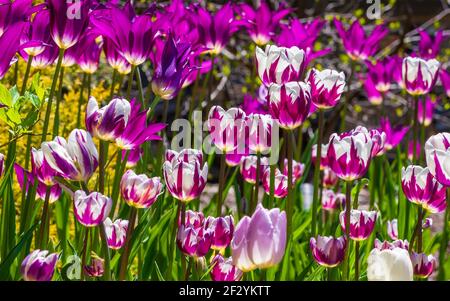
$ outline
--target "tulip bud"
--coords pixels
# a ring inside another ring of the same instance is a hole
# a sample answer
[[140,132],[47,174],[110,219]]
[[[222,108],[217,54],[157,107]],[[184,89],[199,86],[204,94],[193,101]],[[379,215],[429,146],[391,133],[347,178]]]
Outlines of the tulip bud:
[[436,82],[440,64],[437,60],[433,59],[429,60],[424,60],[420,58],[414,57],[407,57],[403,60],[402,69],[402,77],[403,81],[406,91],[412,95],[422,95],[427,93],[431,91],[434,86]]
[[104,270],[104,260],[101,258],[97,257],[93,257],[91,263],[91,265],[84,266],[84,270],[85,274],[91,277],[93,277],[95,278],[103,276]]
[[[251,155],[243,158],[241,162],[240,171],[242,176],[246,182],[253,184],[255,184],[257,176],[256,177],[257,163],[257,156]],[[263,179],[264,175],[265,169],[269,164],[269,159],[266,157],[262,157],[260,163],[260,172],[259,179]]]
[[127,220],[117,219],[113,223],[109,217],[105,219],[104,224],[106,235],[108,247],[112,249],[119,249],[125,244],[127,231],[129,222]]
[[[350,238],[357,241],[361,241],[367,239],[371,234],[375,226],[376,221],[377,217],[377,211],[372,211],[358,210],[352,209],[350,213],[350,229],[349,234]],[[342,229],[345,233],[345,225],[346,227],[345,218],[345,213],[346,212],[342,211],[339,217]]]
[[[305,169],[305,165],[303,163],[292,160],[292,172],[293,182],[295,182],[299,181],[302,177]],[[284,161],[284,165],[283,174],[287,176],[288,174],[288,161],[286,158]]]
[[335,173],[328,167],[326,167],[325,169],[324,167],[323,174],[322,183],[324,188],[330,188],[335,186],[339,180],[339,179]]
[[45,250],[35,250],[28,255],[23,261],[21,265],[21,273],[25,281],[49,281],[52,279],[58,258],[58,253],[53,253],[49,254],[49,251]]
[[407,250],[399,248],[388,249],[380,250],[376,248],[370,252],[367,262],[368,263],[367,274],[368,281],[413,281],[413,266]]
[[345,256],[345,252],[347,244],[345,237],[343,236],[336,238],[329,236],[321,236],[319,235],[316,240],[313,236],[310,240],[310,248],[314,258],[317,263],[323,266],[330,268],[334,267],[340,264],[344,260]]
[[[195,228],[203,227],[205,219],[203,213],[190,210],[187,210],[185,214],[185,226],[192,226]],[[180,227],[182,224],[181,218],[182,218],[180,213],[178,221],[178,226]]]
[[420,253],[412,252],[410,257],[412,262],[414,271],[414,275],[420,278],[428,278],[433,272],[434,268],[436,265],[436,260],[433,255],[427,255],[423,253]]
[[328,211],[332,212],[336,210],[341,208],[345,203],[345,195],[341,193],[335,193],[333,190],[325,189],[322,194],[322,209]]
[[5,170],[5,157],[1,152],[0,154],[0,179],[3,175]]
[[163,193],[163,185],[160,178],[158,177],[149,178],[144,174],[137,175],[133,170],[128,170],[122,177],[120,185],[121,194],[125,202],[130,206],[137,208],[148,208],[157,200],[158,196]]
[[237,267],[233,265],[231,257],[226,259],[221,255],[219,254],[213,258],[212,263],[213,267],[211,270],[211,277],[213,281],[239,281],[243,275],[242,271],[237,268]]
[[[277,198],[283,198],[287,196],[288,192],[288,176],[280,172],[278,168],[274,170],[274,197]],[[263,186],[265,191],[269,196],[271,192],[270,181],[271,174],[271,170],[270,168],[266,168],[263,177]]]
[[93,227],[98,225],[104,221],[109,214],[111,209],[112,204],[112,200],[108,197],[101,194],[97,192],[93,192],[88,195],[82,190],[79,190],[74,193],[74,213],[78,221],[83,225],[87,227]]
[[390,221],[387,221],[387,232],[389,236],[392,240],[397,240],[398,238],[398,223],[397,219],[394,219]]
[[182,225],[178,228],[177,239],[177,245],[180,250],[185,254],[192,257],[197,258],[205,256],[209,252],[212,242],[213,235],[212,231],[203,227],[195,228],[191,225]]
[[222,250],[226,248],[230,243],[233,236],[234,230],[234,220],[232,216],[219,217],[215,218],[210,216],[206,219],[205,224],[205,228],[209,229],[212,233],[212,237],[211,248],[215,250]]

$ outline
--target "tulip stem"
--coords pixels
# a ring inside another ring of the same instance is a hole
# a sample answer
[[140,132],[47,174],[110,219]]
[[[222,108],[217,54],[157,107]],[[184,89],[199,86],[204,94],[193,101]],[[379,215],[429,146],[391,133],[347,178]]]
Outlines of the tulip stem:
[[77,121],[76,126],[77,124],[77,128],[79,128],[81,124],[81,109],[83,100],[84,92],[87,80],[87,75],[85,72],[83,75],[82,84],[80,89],[80,93],[78,101],[78,106]]
[[82,268],[81,279],[83,280],[85,279],[84,270],[85,265],[86,267],[86,258],[88,245],[89,239],[89,235],[90,229],[91,228],[87,227],[85,229],[85,234],[82,253],[82,257],[81,270]]
[[53,137],[55,137],[59,135],[59,131],[60,109],[60,105],[62,98],[62,92],[64,73],[65,69],[66,68],[62,67],[60,72],[59,81],[58,92],[56,100],[56,104],[54,121],[53,128]]
[[259,153],[257,153],[256,170],[255,180],[254,191],[254,196],[253,200],[254,200],[252,205],[251,212],[252,213],[254,212],[258,203],[259,195],[260,174],[261,172],[261,154]]
[[[344,217],[345,225],[345,236],[347,240],[347,246],[349,246],[350,238],[350,223],[351,201],[351,197],[352,181],[346,181],[346,190],[345,211],[345,219]],[[349,247],[347,247],[345,253],[344,275],[344,280],[348,280],[349,278]]]
[[184,89],[181,89],[178,93],[176,99],[176,106],[175,115],[174,119],[177,120],[180,115],[182,106],[181,105],[181,100],[183,95]]
[[100,139],[99,146],[99,170],[98,191],[103,194],[104,193],[105,181],[105,163],[107,152],[108,142],[101,140]]
[[414,105],[413,130],[413,164],[417,164],[417,156],[416,147],[418,140],[418,117],[417,119],[418,111],[418,107],[419,101],[418,97],[414,97],[416,98],[413,98]]
[[270,165],[270,203],[268,207],[270,208],[273,205],[275,197],[274,198],[275,182],[275,164],[271,164],[273,165]]
[[450,215],[449,210],[450,212],[450,188],[447,188],[447,196],[446,200],[447,204],[444,217],[443,230],[440,242],[439,257],[439,261],[438,280],[442,281],[446,280],[445,262],[446,260],[448,244],[449,236],[448,232],[449,234],[448,226]]
[[21,95],[25,95],[24,94],[27,88],[27,83],[31,69],[33,58],[33,57],[31,54],[28,58],[26,70],[24,77],[21,91]]
[[115,69],[113,69],[112,82],[111,80],[110,95],[109,100],[110,102],[113,98],[115,90],[115,86],[117,78],[117,70]]
[[129,75],[127,91],[127,100],[130,100],[131,97],[132,85],[133,80],[135,71],[136,71],[136,66],[134,65],[131,66],[131,71]]
[[225,154],[221,154],[220,157],[220,161],[219,180],[218,192],[217,201],[218,199],[216,216],[219,217],[222,215],[223,195],[223,192],[225,176],[225,170],[226,164],[225,160],[226,156]]
[[47,105],[45,117],[41,139],[41,142],[45,142],[46,138],[49,124],[51,112],[51,108],[55,91],[58,77],[60,71],[65,50],[64,49],[60,49],[57,63],[55,71],[53,77]]
[[311,215],[312,213],[311,228],[311,236],[316,237],[316,228],[317,212],[319,197],[320,173],[321,156],[322,150],[322,141],[324,121],[324,114],[322,109],[319,109],[319,127],[317,143],[316,155],[314,171],[314,183],[312,210]]
[[144,93],[142,85],[142,81],[141,74],[139,68],[140,67],[136,67],[136,73],[137,81],[139,96],[139,100],[142,105],[143,109],[145,109],[144,98]]
[[128,259],[130,251],[130,244],[132,232],[134,228],[135,223],[137,214],[137,209],[133,207],[130,208],[129,226],[127,230],[126,236],[126,240],[123,253],[122,254],[120,261],[119,280],[125,280],[127,272],[128,263]]
[[420,206],[418,209],[418,220],[416,225],[414,229],[414,231],[410,240],[410,247],[409,249],[410,253],[412,252],[416,238],[419,236],[419,232],[423,231],[422,230],[423,211],[422,210]]
[[43,210],[42,212],[40,225],[39,232],[39,238],[37,242],[37,247],[44,251],[47,247],[48,232],[47,235],[45,234],[47,226],[48,217],[49,205],[49,200],[50,196],[51,188],[52,187],[48,186],[46,188],[46,193],[45,197]]
[[288,185],[287,206],[286,204],[287,210],[287,219],[288,223],[287,232],[288,236],[286,237],[291,237],[292,230],[293,210],[293,195],[292,174],[292,163],[293,159],[292,138],[292,131],[288,131],[286,137],[287,135],[287,144],[288,166]]
[[355,281],[359,281],[359,266],[360,248],[360,243],[359,241],[355,241]]
[[[170,243],[169,248],[169,254],[168,252],[169,260],[168,267],[166,276],[166,280],[170,280],[172,276],[172,272],[174,257],[175,256],[174,251],[176,240],[177,235],[178,221],[181,217],[180,215],[182,210],[181,209],[182,206],[181,201],[178,201],[178,204],[175,219],[173,224],[172,233],[172,238],[169,243]],[[182,222],[184,226],[184,224],[185,220],[183,218]]]
[[111,280],[110,260],[110,253],[107,242],[107,239],[105,227],[103,223],[99,224],[100,230],[100,234],[102,242],[102,246],[104,254],[104,274],[103,276],[104,280],[109,281]]
[[117,204],[120,188],[120,182],[123,175],[130,152],[128,149],[126,152],[125,157],[122,161],[122,152],[119,150],[117,154],[113,184],[111,196],[113,203],[111,211],[114,215]]
[[427,98],[423,97],[422,102],[422,108],[423,113],[421,126],[420,135],[420,144],[421,146],[420,151],[421,149],[420,156],[420,162],[425,162],[425,152],[424,154],[426,128],[425,124],[426,112],[426,99]]

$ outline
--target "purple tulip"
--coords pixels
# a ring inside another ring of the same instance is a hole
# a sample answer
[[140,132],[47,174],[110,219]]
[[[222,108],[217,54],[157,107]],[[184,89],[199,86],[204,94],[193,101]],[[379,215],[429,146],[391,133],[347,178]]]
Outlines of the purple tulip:
[[167,125],[161,123],[147,124],[147,117],[148,111],[140,111],[140,105],[133,99],[130,103],[131,111],[128,120],[132,121],[127,123],[121,135],[116,138],[116,144],[119,148],[127,150],[135,149],[141,146],[144,142],[148,141],[157,140],[161,140],[161,137],[156,134],[164,129]]
[[16,52],[19,50],[20,42],[20,38],[25,28],[26,24],[25,22],[18,22],[8,27],[3,33],[0,29],[0,49],[2,49],[2,55],[0,59],[0,79],[2,79],[9,69],[11,64],[14,60]]
[[[277,198],[283,198],[287,196],[288,192],[288,176],[284,174],[283,174],[278,168],[274,170],[274,197]],[[271,191],[270,180],[271,172],[270,168],[266,168],[264,172],[262,180],[263,184],[263,187],[266,193],[266,194],[270,195]]]
[[[267,114],[268,112],[267,103],[265,98],[262,99],[258,97],[254,98],[251,94],[245,94],[244,96],[242,105],[240,107],[246,114],[250,114],[254,113],[259,114]],[[264,89],[268,92],[267,88],[263,85],[260,86],[264,88]]]
[[113,141],[123,134],[125,128],[128,123],[131,111],[130,103],[127,100],[119,98],[115,98],[109,102],[106,106],[99,109],[98,102],[94,97],[90,97],[86,111],[86,128],[93,136],[105,141]]
[[164,163],[163,168],[164,176],[167,188],[173,197],[183,202],[188,202],[199,197],[205,186],[207,181],[208,167],[207,163],[203,164],[203,156],[200,150],[186,149],[179,153],[170,150],[166,152],[166,160]]
[[334,107],[338,103],[345,88],[345,74],[334,70],[328,69],[321,71],[313,68],[307,77],[311,88],[311,99],[314,105],[320,109],[328,109]]
[[[185,225],[194,227],[195,228],[203,227],[205,220],[203,213],[190,210],[187,210],[185,214]],[[178,227],[182,225],[181,217],[182,218],[180,213],[178,220]]]
[[103,37],[104,41],[103,48],[106,60],[109,65],[120,74],[123,75],[129,74],[131,71],[131,66],[128,62],[116,49],[116,45],[108,38]]
[[[294,183],[301,180],[305,170],[305,165],[302,163],[295,160],[292,160],[292,173],[293,181]],[[287,176],[288,174],[288,159],[286,158],[285,157],[284,164],[283,174]]]
[[437,60],[433,59],[427,61],[419,58],[413,57],[407,57],[403,60],[402,69],[402,74],[403,84],[407,92],[414,96],[426,94],[432,90],[436,82],[440,65],[440,64]]
[[211,277],[213,281],[239,281],[243,275],[242,271],[237,268],[237,267],[233,265],[231,257],[225,259],[221,254],[217,254],[212,260]]
[[102,223],[106,219],[110,212],[112,204],[112,200],[108,197],[101,194],[97,192],[93,192],[88,195],[82,190],[75,191],[73,198],[74,200],[74,213],[77,220],[83,225],[87,227],[92,227],[97,226]]
[[350,181],[361,178],[366,173],[372,157],[373,141],[367,133],[369,131],[365,130],[365,132],[355,131],[350,132],[339,135],[334,133],[330,138],[327,154],[328,158],[329,166],[336,174],[339,178],[346,181]]
[[402,188],[405,195],[408,200],[421,206],[425,209],[433,213],[443,212],[446,207],[446,187],[442,186],[432,175],[428,167],[423,168],[415,165],[411,165],[406,168],[402,168]]
[[423,253],[420,253],[412,252],[410,256],[413,266],[414,271],[414,275],[420,278],[428,278],[433,272],[436,265],[436,260],[433,255],[427,255]]
[[385,140],[384,147],[385,151],[391,150],[392,149],[396,147],[404,138],[409,129],[409,126],[397,126],[393,128],[391,124],[389,119],[387,117],[385,118],[381,118],[380,121],[380,126],[379,131],[385,133],[386,137],[386,142]]
[[289,82],[282,85],[276,84],[272,84],[269,89],[269,107],[272,117],[277,120],[278,124],[285,129],[292,130],[300,126],[307,118],[310,110],[311,102],[311,90],[309,84],[302,82]]
[[322,209],[331,212],[341,208],[345,203],[345,195],[341,193],[335,193],[333,190],[329,189],[324,189],[322,193]]
[[92,32],[87,32],[89,33],[84,34],[78,43],[77,47],[79,52],[76,61],[82,71],[88,74],[92,74],[96,72],[98,68],[102,47],[102,42],[98,43],[97,41],[98,35]]
[[394,219],[390,221],[388,219],[387,224],[387,232],[389,237],[393,240],[397,240],[398,238],[398,220],[396,219]]
[[357,132],[362,132],[366,134],[372,141],[372,157],[380,156],[380,155],[384,154],[386,138],[386,133],[378,129],[374,129],[368,130],[365,127],[359,126],[352,131]]
[[185,254],[192,257],[197,258],[205,256],[209,251],[211,246],[213,234],[211,230],[204,227],[200,227],[196,228],[191,225],[182,225],[178,228],[177,239],[176,238],[178,248]]
[[444,88],[447,95],[447,97],[449,97],[450,99],[450,73],[443,69],[441,69],[440,74],[439,72],[440,78],[441,83]]
[[233,264],[241,270],[247,272],[257,268],[263,269],[271,267],[279,263],[284,256],[286,244],[286,215],[284,211],[281,212],[279,208],[275,208],[270,210],[266,209],[259,203],[251,218],[246,215],[238,224],[231,244]]
[[324,188],[330,188],[335,186],[339,180],[339,179],[335,173],[328,167],[327,167],[323,169],[323,171],[322,184]]
[[193,13],[193,18],[197,21],[198,39],[198,43],[204,48],[206,52],[216,55],[219,55],[228,42],[233,33],[239,29],[238,24],[235,20],[232,7],[230,3],[228,3],[221,7],[214,15],[210,14],[207,10],[200,6],[196,6],[196,10]]
[[425,152],[426,162],[430,172],[436,179],[439,183],[447,187],[450,186],[450,167],[448,163],[450,158],[450,152],[448,151],[450,147],[450,133],[440,133],[430,137],[426,142],[425,147]]
[[98,165],[98,153],[91,136],[88,132],[80,129],[76,129],[71,132],[67,141],[61,137],[57,137],[52,141],[42,143],[42,150],[46,161],[52,169],[64,178],[75,181],[86,181],[91,177]]
[[113,223],[109,217],[107,217],[103,222],[105,229],[108,247],[116,250],[121,248],[125,244],[127,231],[129,222],[128,220],[116,219]]
[[[377,211],[369,211],[352,209],[350,213],[350,229],[349,234],[350,238],[356,241],[361,241],[366,239],[370,236],[374,229],[377,217]],[[340,223],[343,230],[345,233],[345,213],[346,212],[342,211],[339,217]]]
[[87,265],[82,268],[84,268],[84,272],[87,276],[95,278],[103,276],[104,270],[104,260],[98,257],[93,257],[91,261],[91,265]]
[[273,45],[267,45],[264,52],[260,47],[256,47],[256,57],[258,74],[262,82],[267,86],[269,86],[274,83],[279,84],[284,84],[295,81],[299,81],[301,79],[306,67],[306,55],[304,51],[295,46],[290,48],[280,47]]
[[124,7],[120,8],[115,6],[110,6],[106,8],[97,10],[91,19],[92,24],[101,35],[111,40],[115,45],[118,52],[126,59],[128,63],[134,66],[142,65],[150,56],[156,31],[150,14],[136,15],[133,6],[128,0]]
[[214,250],[224,250],[230,243],[233,236],[234,230],[234,218],[230,215],[228,216],[215,218],[210,216],[205,220],[205,228],[211,230],[212,234],[212,239],[211,248]]
[[[74,66],[77,62],[80,52],[80,43],[78,43],[73,46],[65,51],[64,54],[61,64],[62,64],[62,66],[66,68]],[[52,44],[54,45],[54,50],[57,58],[59,50],[57,46],[52,40]]]
[[383,60],[377,61],[374,64],[369,61],[367,62],[368,72],[368,77],[374,85],[376,90],[380,93],[385,93],[389,91],[391,84],[393,76],[394,68],[396,68],[396,61],[393,59],[388,57]]
[[52,39],[50,33],[50,28],[48,22],[50,16],[48,10],[42,10],[37,13],[34,17],[32,22],[28,23],[21,37],[22,50],[21,53],[24,58],[28,56],[36,56],[40,54],[44,51],[46,47],[52,44]]
[[419,56],[424,59],[432,59],[436,58],[439,54],[441,47],[442,42],[446,39],[445,38],[442,30],[437,30],[439,31],[435,32],[434,36],[429,35],[426,31],[422,30],[419,31],[420,36],[419,45]]
[[331,236],[321,236],[319,235],[316,240],[313,236],[310,240],[310,247],[312,254],[314,258],[317,263],[328,268],[336,267],[338,265],[342,262],[345,256],[345,251],[347,246],[347,242],[344,236],[339,237],[335,238]]
[[245,27],[250,37],[259,47],[267,44],[275,34],[275,32],[279,25],[282,18],[283,18],[291,12],[291,9],[279,8],[277,11],[273,12],[265,1],[261,1],[260,6],[256,9],[249,5],[244,3],[240,4],[236,9],[239,10],[241,17],[241,22],[239,23]]
[[423,126],[427,127],[432,124],[433,116],[433,112],[437,104],[437,100],[433,100],[430,96],[426,96],[425,101],[425,107],[424,109],[423,101],[419,100],[418,105],[417,119],[419,123],[425,125]]
[[56,44],[52,41],[49,45],[50,46],[45,47],[43,52],[37,56],[33,57],[32,63],[32,67],[38,70],[43,70],[50,66],[54,64],[58,57],[59,50]]
[[145,174],[136,175],[134,171],[128,170],[122,177],[120,184],[121,195],[126,203],[130,206],[137,208],[148,208],[154,203],[155,203],[159,195],[160,195],[164,192],[162,183],[159,177],[148,178]]
[[[129,150],[129,154],[127,159],[126,168],[130,169],[136,166],[142,157],[143,153],[143,149],[141,147],[137,147],[139,148]],[[127,152],[127,150],[122,150],[122,160],[124,160],[126,156]]]
[[335,18],[334,22],[337,32],[341,39],[344,47],[347,53],[351,59],[355,60],[359,60],[363,61],[372,56],[379,50],[379,45],[381,40],[388,34],[388,30],[382,25],[379,25],[374,28],[370,34],[366,35],[366,34],[358,19],[354,21],[346,31],[341,21],[340,21]]
[[[408,144],[408,160],[412,162],[414,158],[414,143],[413,141],[409,141]],[[416,141],[415,146],[416,159],[420,157],[421,150],[421,146],[419,141]]]
[[[257,156],[251,155],[250,156],[246,156],[242,158],[240,167],[240,171],[242,176],[245,181],[249,183],[254,184],[256,183],[257,173],[256,174],[257,164]],[[264,167],[269,165],[269,161],[267,157],[261,157],[260,166],[260,172],[259,179],[263,179],[264,177],[264,171],[265,171]]]
[[7,0],[0,0],[0,36],[2,36],[8,28],[17,24],[18,23],[29,20],[30,16],[41,8],[39,5],[34,7],[32,5],[33,0],[17,0],[13,1]]
[[91,0],[68,1],[54,0],[47,0],[47,3],[50,14],[50,30],[52,38],[59,48],[63,49],[67,49],[75,45],[79,40],[81,36],[87,29],[89,22],[90,9],[92,2]]
[[379,251],[386,250],[392,250],[396,248],[400,248],[405,250],[409,250],[409,244],[407,240],[395,240],[392,242],[385,241],[381,242],[380,240],[376,239],[375,238],[374,244],[374,248],[378,249]]
[[425,218],[423,223],[422,225],[422,229],[427,229],[432,227],[433,223],[433,219],[429,217],[430,218]]
[[168,100],[172,99],[177,95],[189,73],[185,71],[189,68],[189,57],[191,50],[191,44],[175,41],[173,37],[170,35],[165,44],[161,56],[156,59],[153,63],[155,67],[155,70],[152,81],[152,92],[164,100]]
[[265,114],[249,114],[246,119],[246,126],[248,130],[248,145],[249,149],[255,153],[266,153],[270,151],[272,144],[272,132],[273,120],[271,115]]
[[375,85],[369,76],[364,82],[364,89],[366,93],[368,100],[372,105],[380,105],[383,101],[383,95],[377,90]]
[[24,259],[21,265],[21,273],[25,281],[51,281],[54,273],[55,268],[58,258],[58,253],[53,253],[49,254],[49,251],[45,250],[34,250]]

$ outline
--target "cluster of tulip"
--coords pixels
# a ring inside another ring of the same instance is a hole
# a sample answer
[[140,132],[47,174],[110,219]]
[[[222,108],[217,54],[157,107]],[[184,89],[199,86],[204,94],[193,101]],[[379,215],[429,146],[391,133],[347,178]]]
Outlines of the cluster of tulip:
[[[67,270],[74,264],[82,267],[77,279],[125,280],[130,279],[203,279],[208,276],[215,281],[251,280],[257,272],[261,279],[400,280],[430,277],[438,266],[437,279],[445,279],[448,241],[450,174],[450,133],[438,133],[425,141],[426,128],[431,126],[436,102],[429,95],[440,83],[450,97],[450,76],[436,59],[444,36],[441,30],[432,38],[422,29],[419,50],[410,56],[386,56],[380,60],[373,60],[389,30],[383,25],[376,25],[369,35],[357,19],[347,28],[338,17],[329,23],[318,18],[306,23],[297,18],[281,21],[294,10],[281,6],[274,12],[263,0],[257,10],[246,4],[225,4],[213,15],[199,3],[186,5],[181,0],[173,1],[168,5],[151,5],[140,15],[131,2],[84,0],[73,1],[47,0],[33,6],[32,0],[0,0],[0,78],[12,87],[0,86],[0,118],[9,128],[8,154],[0,156],[0,279],[23,279],[29,281],[48,281],[54,279],[72,279]],[[227,108],[212,101],[211,86],[226,47],[243,28],[256,46],[249,47],[253,71],[249,87],[258,96],[246,95],[241,105]],[[190,119],[195,109],[207,109],[206,126],[214,151],[206,156],[204,149],[166,147],[168,103],[174,99],[176,103],[175,119],[185,114]],[[348,131],[345,117],[350,108],[352,79],[359,77],[369,102],[379,110],[379,127],[369,129],[360,125]],[[350,62],[350,75],[336,69],[324,69],[316,60],[335,50],[329,47],[317,51],[316,43],[324,26],[334,27]],[[60,111],[72,105],[64,101],[64,80],[76,65],[83,72],[75,129],[61,128]],[[410,97],[413,110],[408,126],[393,126],[387,116],[384,103],[392,91]],[[113,71],[109,96],[93,95],[92,80],[101,67],[102,50],[106,61]],[[443,217],[443,231],[425,246],[424,229],[430,229],[436,214]],[[326,115],[336,111],[341,117],[340,131],[330,135],[327,143]],[[17,231],[13,183],[14,173],[21,190]],[[17,143],[22,136],[27,136],[24,164],[16,154]],[[45,112],[40,143],[33,140],[34,126],[40,126],[39,111]],[[318,122],[307,146],[303,145],[304,130],[310,127],[316,117]],[[217,169],[217,191],[213,196],[207,184]],[[369,205],[359,201],[359,193],[368,183]],[[156,108],[162,100],[165,106],[162,122],[156,122]],[[413,133],[403,156],[400,146],[411,128]],[[39,81],[48,75],[48,68],[54,72],[48,89]],[[19,82],[20,56],[27,64],[23,79]],[[312,166],[312,198],[305,192]],[[398,152],[392,165],[385,155],[394,149]],[[413,206],[417,207],[417,222],[412,224]],[[152,75],[146,92],[142,79]],[[136,99],[132,98],[133,82],[137,87]],[[121,88],[126,75],[128,79],[126,91]],[[81,255],[80,263],[69,258]],[[60,272],[57,266],[58,261],[64,265]],[[36,72],[30,87],[31,72]]]

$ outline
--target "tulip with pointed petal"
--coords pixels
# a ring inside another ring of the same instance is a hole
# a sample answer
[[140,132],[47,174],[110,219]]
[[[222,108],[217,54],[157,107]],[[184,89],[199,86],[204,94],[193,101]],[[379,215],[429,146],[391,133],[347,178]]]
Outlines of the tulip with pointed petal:
[[[350,229],[349,234],[350,238],[356,241],[361,241],[367,239],[371,234],[375,226],[376,221],[377,217],[377,211],[370,211],[351,209],[350,214]],[[346,227],[345,218],[345,213],[346,212],[342,211],[339,217],[341,226],[344,232]]]
[[122,248],[126,241],[126,236],[129,222],[127,220],[117,219],[113,223],[109,217],[104,220],[103,224],[104,224],[107,241],[108,247],[116,250]]
[[436,179],[439,183],[447,187],[450,186],[450,150],[450,133],[440,133],[430,137],[426,142],[425,147],[425,153],[426,161],[428,168],[430,172]]
[[78,222],[87,227],[92,227],[100,225],[106,219],[110,212],[112,204],[112,200],[108,197],[101,194],[97,192],[93,192],[88,195],[83,190],[79,190],[75,192],[73,197],[74,201],[74,213]]
[[413,252],[411,254],[411,259],[413,266],[414,271],[414,275],[420,278],[428,278],[433,272],[436,265],[436,260],[433,255],[427,255],[423,253],[419,253]]
[[313,104],[320,109],[328,109],[334,107],[338,103],[345,88],[345,75],[343,72],[339,72],[335,70],[327,69],[320,71],[313,68],[307,77],[311,88],[311,99]]
[[58,253],[53,253],[49,254],[49,251],[45,250],[35,250],[28,255],[22,262],[20,270],[24,280],[27,281],[49,281],[52,279],[55,269],[56,264],[58,260]]
[[213,281],[239,281],[243,274],[241,270],[234,266],[231,257],[225,259],[220,253],[213,258],[211,263],[213,267],[211,270],[211,277]]
[[409,126],[401,126],[401,125],[394,127],[393,128],[390,121],[387,117],[385,118],[381,118],[380,121],[380,126],[379,131],[386,134],[386,140],[384,145],[385,151],[386,151],[390,150],[394,148],[401,142],[408,131],[409,130]]
[[438,73],[440,64],[437,60],[433,59],[427,61],[420,58],[412,57],[407,57],[403,60],[402,69],[402,74],[403,84],[405,88],[408,93],[414,96],[423,95],[429,93],[433,88],[437,80]]

